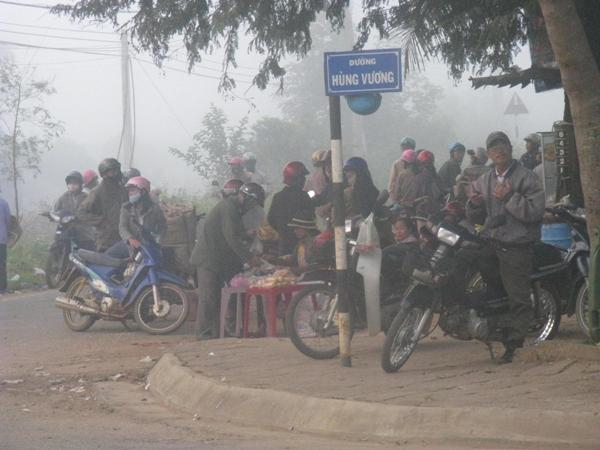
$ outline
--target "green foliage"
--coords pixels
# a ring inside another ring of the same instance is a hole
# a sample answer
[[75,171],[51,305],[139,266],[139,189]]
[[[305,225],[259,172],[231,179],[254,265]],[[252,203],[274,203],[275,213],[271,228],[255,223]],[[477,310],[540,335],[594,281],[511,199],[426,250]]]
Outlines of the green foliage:
[[206,179],[224,179],[229,173],[228,161],[232,156],[240,155],[245,151],[247,143],[247,118],[245,117],[236,125],[232,127],[227,126],[227,119],[222,109],[211,104],[209,111],[202,120],[202,129],[194,136],[192,145],[184,152],[174,148],[170,148],[171,153],[182,160],[202,177]]
[[[50,243],[48,240],[40,239],[25,239],[21,238],[13,248],[8,250],[7,267],[9,282],[9,289],[15,290],[46,285],[44,275],[35,274],[34,269],[37,268],[44,269]],[[19,280],[13,281],[9,281],[14,275],[18,275]]]
[[160,201],[167,204],[178,205],[193,206],[195,209],[197,214],[202,213],[207,213],[217,202],[217,198],[210,195],[200,195],[189,193],[184,187],[171,192],[165,189],[161,189]]
[[[318,15],[324,12],[327,31],[339,31],[343,26],[349,0],[307,0],[303,1],[261,0],[180,1],[176,0],[80,0],[71,5],[60,5],[52,9],[54,13],[70,15],[74,20],[90,19],[124,27],[130,31],[135,44],[152,53],[157,63],[165,59],[170,49],[169,41],[176,36],[183,36],[183,42],[187,51],[189,67],[201,61],[204,54],[210,54],[217,49],[224,49],[223,70],[220,87],[225,90],[235,88],[235,80],[229,76],[230,69],[237,67],[236,53],[239,49],[239,35],[250,36],[248,48],[242,51],[253,51],[263,56],[254,83],[263,90],[272,78],[281,80],[286,71],[278,63],[287,55],[306,56],[312,45],[311,24],[317,21]],[[356,49],[365,46],[374,30],[380,39],[399,36],[405,50],[405,69],[418,68],[425,59],[438,57],[446,63],[455,79],[471,69],[485,70],[508,69],[512,64],[513,58],[527,39],[525,10],[538,7],[536,0],[400,0],[393,2],[386,0],[363,0],[362,17],[358,18],[360,35],[355,44]],[[136,14],[123,23],[119,14],[123,9],[137,9]]]

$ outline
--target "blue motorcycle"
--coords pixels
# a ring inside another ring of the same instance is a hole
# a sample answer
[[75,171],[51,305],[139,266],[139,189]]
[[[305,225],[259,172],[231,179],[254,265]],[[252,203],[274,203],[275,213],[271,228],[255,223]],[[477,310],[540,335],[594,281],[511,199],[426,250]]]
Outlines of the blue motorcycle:
[[162,256],[161,249],[150,233],[144,231],[140,247],[133,252],[130,258],[120,259],[104,254],[82,249],[70,253],[71,268],[59,290],[63,294],[55,299],[55,306],[63,310],[63,316],[66,324],[72,331],[86,331],[99,319],[120,321],[127,327],[126,321],[133,319],[141,329],[152,334],[168,334],[178,329],[185,322],[189,308],[189,301],[184,290],[190,287],[186,281],[166,271],[162,266]]

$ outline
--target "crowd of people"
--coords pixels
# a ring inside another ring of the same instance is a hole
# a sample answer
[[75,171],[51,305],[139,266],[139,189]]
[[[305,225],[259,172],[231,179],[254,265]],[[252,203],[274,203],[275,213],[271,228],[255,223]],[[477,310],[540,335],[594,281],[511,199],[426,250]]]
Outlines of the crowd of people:
[[[532,243],[539,239],[545,198],[539,177],[533,172],[541,161],[539,136],[533,133],[525,138],[527,151],[518,161],[513,158],[511,140],[501,131],[488,135],[485,148],[468,149],[458,141],[448,148],[448,159],[436,171],[434,154],[426,149],[418,149],[414,139],[407,137],[400,142],[398,160],[393,162],[388,183],[390,214],[390,235],[382,238],[382,246],[397,246],[387,254],[402,255],[404,246],[416,246],[421,238],[419,229],[410,217],[430,217],[444,211],[459,220],[479,221],[491,236],[511,249],[507,253],[469,255],[464,264],[473,264],[473,258],[498,261],[498,269],[511,301],[511,319],[506,325],[505,344],[509,360],[514,350],[522,345],[527,321],[531,311],[529,304],[529,276],[532,270]],[[196,268],[199,299],[196,334],[199,339],[217,338],[221,288],[247,265],[258,266],[266,261],[292,267],[299,273],[316,259],[321,245],[332,239],[333,194],[331,152],[327,149],[312,153],[312,172],[300,161],[289,162],[282,170],[283,189],[273,193],[267,177],[258,170],[256,155],[248,153],[230,159],[231,178],[222,185],[216,181],[211,184],[219,201],[198,224],[196,242],[190,261]],[[54,210],[77,217],[77,233],[80,246],[102,252],[116,258],[126,258],[140,245],[142,228],[157,237],[163,235],[167,228],[165,215],[153,197],[150,182],[135,169],[122,173],[120,164],[115,158],[107,158],[99,164],[98,171],[70,172],[65,179],[67,190],[56,202]],[[373,212],[379,193],[365,159],[352,156],[343,166],[346,219],[365,219]],[[9,211],[6,202],[0,198],[0,294],[6,289],[6,249]],[[272,194],[269,209],[265,212],[265,200]],[[462,167],[465,154],[470,158],[468,166]]]

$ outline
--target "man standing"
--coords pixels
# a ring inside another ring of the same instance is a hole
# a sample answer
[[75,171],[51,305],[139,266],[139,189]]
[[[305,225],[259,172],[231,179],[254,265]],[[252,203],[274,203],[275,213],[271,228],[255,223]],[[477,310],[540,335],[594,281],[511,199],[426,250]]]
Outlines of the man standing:
[[7,246],[8,242],[11,219],[10,209],[8,203],[0,196],[0,295],[5,294],[7,289]]
[[242,223],[242,215],[260,201],[259,196],[252,186],[243,185],[238,193],[224,198],[208,213],[198,234],[192,262],[197,266],[198,286],[198,296],[199,300],[195,328],[196,337],[200,340],[210,339],[218,337],[221,288],[236,274],[242,271],[244,263],[248,263],[253,266],[260,265],[261,260],[253,256],[243,242],[245,232]]
[[265,194],[269,194],[270,190],[266,177],[263,173],[256,169],[257,157],[253,152],[245,152],[242,157],[245,173],[247,178],[246,182],[252,182],[257,184],[261,186],[265,192]]
[[283,180],[285,187],[280,191],[274,195],[267,217],[268,224],[278,232],[280,240],[279,251],[280,256],[288,255],[292,253],[297,243],[297,239],[293,230],[288,226],[297,212],[307,210],[314,211],[313,205],[309,196],[303,189],[306,182],[306,176],[310,173],[303,163],[298,161],[289,162],[284,168],[283,173]]
[[106,158],[99,165],[98,170],[102,178],[102,182],[90,192],[86,199],[82,202],[77,212],[77,216],[82,223],[96,227],[96,250],[102,252],[106,250],[121,239],[119,232],[119,222],[121,206],[128,200],[127,192],[121,183],[122,176],[120,163],[115,158]]
[[541,143],[540,136],[536,133],[531,133],[524,138],[526,145],[526,153],[521,156],[520,161],[521,164],[530,170],[532,170],[541,163],[540,151],[540,147]]
[[509,311],[499,325],[503,330],[504,355],[499,359],[500,364],[511,362],[516,349],[522,346],[534,313],[530,302],[531,284],[530,276],[533,270],[533,242],[540,240],[540,232],[545,203],[544,193],[539,180],[535,174],[512,158],[512,147],[508,136],[499,130],[490,134],[486,141],[488,155],[493,163],[493,168],[477,179],[473,186],[475,193],[467,205],[468,209],[475,208],[483,208],[487,214],[484,224],[484,234],[501,244],[506,251],[486,249],[480,257],[487,262],[492,256],[497,256],[501,281],[509,297]]
[[458,142],[453,144],[449,147],[450,155],[450,159],[444,163],[438,172],[438,174],[441,180],[443,188],[448,192],[452,192],[453,188],[456,183],[457,178],[461,173],[461,167],[464,157],[466,149],[464,145]]
[[405,169],[405,160],[402,158],[405,154],[406,150],[411,150],[414,152],[416,148],[416,142],[413,138],[409,137],[404,137],[400,143],[401,151],[401,157],[393,163],[390,173],[388,184],[388,191],[390,194],[390,198],[394,203],[398,200],[394,197],[394,193],[398,192],[399,187],[398,182],[400,175]]

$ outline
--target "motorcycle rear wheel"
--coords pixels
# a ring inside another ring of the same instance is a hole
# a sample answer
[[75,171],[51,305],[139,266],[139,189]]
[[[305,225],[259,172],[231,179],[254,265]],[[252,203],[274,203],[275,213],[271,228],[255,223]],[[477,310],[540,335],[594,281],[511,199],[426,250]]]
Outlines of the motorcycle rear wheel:
[[[154,303],[154,299],[152,286],[149,286],[142,291],[136,300],[133,311],[134,319],[141,329],[151,334],[161,335],[171,333],[177,330],[185,321],[187,317],[189,309],[189,301],[184,291],[178,286],[172,283],[161,283],[159,289],[161,304],[168,309],[166,316],[162,317],[157,316],[153,309]],[[171,313],[173,309],[174,314]]]
[[541,314],[539,318],[535,318],[535,323],[530,327],[528,335],[525,342],[525,346],[534,346],[544,341],[553,339],[559,329],[561,318],[561,311],[557,293],[549,286],[545,287],[543,285],[540,289],[540,304],[539,306]]
[[[339,354],[339,331],[337,325],[337,315],[336,292],[334,287],[323,284],[321,285],[307,287],[296,294],[291,301],[287,309],[285,324],[290,339],[296,348],[305,355],[314,359],[333,359]],[[327,330],[323,328],[332,312],[334,317],[331,329]]]
[[387,333],[385,338],[381,360],[381,365],[384,371],[388,373],[392,373],[396,372],[406,363],[416,347],[418,340],[412,339],[425,312],[421,307],[415,306],[408,306],[401,309],[394,319]]
[[[68,328],[74,331],[79,332],[85,331],[93,325],[97,319],[97,317],[81,313],[71,310],[63,309],[63,318]],[[81,276],[74,280],[66,291],[67,298],[77,301],[82,298],[93,295],[93,290],[85,277]]]

